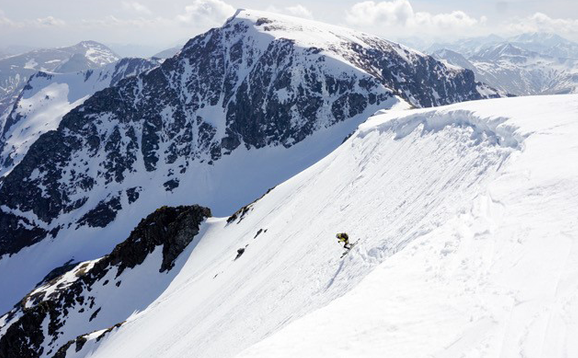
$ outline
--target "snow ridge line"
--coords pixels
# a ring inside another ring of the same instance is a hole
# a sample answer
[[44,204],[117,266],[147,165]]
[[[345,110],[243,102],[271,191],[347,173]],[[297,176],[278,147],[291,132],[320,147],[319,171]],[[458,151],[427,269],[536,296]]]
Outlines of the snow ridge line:
[[403,139],[415,130],[421,127],[422,135],[429,133],[435,133],[449,126],[460,127],[470,127],[472,130],[472,138],[476,140],[476,144],[485,141],[497,146],[519,150],[523,150],[523,142],[531,133],[521,134],[518,127],[507,123],[509,118],[503,117],[479,117],[475,112],[467,110],[448,110],[444,111],[436,110],[431,110],[423,113],[415,114],[400,118],[398,112],[385,112],[388,114],[380,114],[370,118],[366,123],[360,125],[357,135],[359,138],[363,138],[369,133],[375,130],[382,132],[391,131],[395,133],[395,140]]

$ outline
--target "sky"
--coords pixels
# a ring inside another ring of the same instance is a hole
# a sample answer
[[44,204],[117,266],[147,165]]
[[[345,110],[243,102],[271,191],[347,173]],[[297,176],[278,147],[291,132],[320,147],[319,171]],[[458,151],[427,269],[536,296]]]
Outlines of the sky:
[[526,32],[552,32],[578,42],[578,1],[574,0],[399,0],[375,1],[335,0],[331,1],[313,0],[306,1],[280,0],[265,1],[247,0],[23,0],[0,0],[0,48],[11,46],[44,47],[68,46],[84,40],[95,40],[110,46],[122,55],[150,56],[161,50],[183,44],[189,39],[213,27],[220,26],[238,8],[256,9],[277,12],[357,29],[393,40],[404,40],[415,43],[445,42],[461,38],[494,34],[508,36]]

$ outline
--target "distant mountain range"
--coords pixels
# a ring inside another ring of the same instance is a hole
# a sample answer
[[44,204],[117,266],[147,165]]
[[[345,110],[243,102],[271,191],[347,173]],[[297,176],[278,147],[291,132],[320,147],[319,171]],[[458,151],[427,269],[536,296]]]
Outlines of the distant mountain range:
[[578,44],[552,34],[524,34],[512,38],[506,39],[494,36],[464,40],[449,44],[437,44],[430,47],[429,51],[438,59],[444,60],[453,65],[472,70],[476,74],[476,79],[506,93],[516,95],[578,93]]
[[25,85],[31,75],[39,71],[50,72],[67,73],[94,69],[119,60],[119,56],[107,47],[97,42],[91,41],[83,41],[73,46],[49,49],[39,49],[0,59],[0,118],[16,97]]

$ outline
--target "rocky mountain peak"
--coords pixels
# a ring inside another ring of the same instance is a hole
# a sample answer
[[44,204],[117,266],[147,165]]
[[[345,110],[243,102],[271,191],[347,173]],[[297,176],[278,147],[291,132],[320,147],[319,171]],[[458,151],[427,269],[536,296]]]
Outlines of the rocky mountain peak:
[[[94,228],[105,228],[121,237],[137,223],[138,216],[166,203],[181,204],[196,202],[212,207],[217,215],[227,215],[330,152],[341,143],[343,138],[374,112],[404,103],[420,108],[483,98],[496,95],[475,81],[471,71],[449,67],[431,57],[374,36],[312,21],[243,9],[223,25],[189,40],[182,51],[157,67],[98,92],[65,115],[57,128],[40,136],[13,170],[5,176],[0,191],[0,255],[16,253],[49,237],[56,242],[83,232],[83,240],[97,240]],[[109,241],[98,250],[110,250]],[[310,148],[302,147],[309,139]],[[132,215],[120,215],[125,210]]]

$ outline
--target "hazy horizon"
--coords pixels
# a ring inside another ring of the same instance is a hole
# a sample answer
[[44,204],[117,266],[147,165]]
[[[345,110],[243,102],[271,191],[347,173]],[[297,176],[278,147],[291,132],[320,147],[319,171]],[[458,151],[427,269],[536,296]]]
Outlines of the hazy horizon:
[[157,0],[121,1],[104,0],[94,3],[83,0],[58,0],[57,5],[39,0],[30,0],[25,5],[21,3],[0,3],[0,48],[15,47],[32,49],[69,46],[84,40],[93,40],[105,44],[123,56],[150,56],[157,52],[185,43],[189,39],[213,27],[219,26],[238,8],[247,8],[286,14],[352,28],[381,36],[394,41],[409,42],[412,46],[418,43],[448,42],[460,39],[494,34],[505,37],[531,32],[542,32],[553,33],[573,41],[578,41],[578,3],[567,0],[538,1],[524,0],[498,1],[481,1],[467,4],[453,0],[443,0],[434,2],[430,0],[354,1],[336,1],[329,7],[321,1],[310,1],[306,3],[277,1],[269,2],[256,1],[188,0],[175,0],[169,5]]

